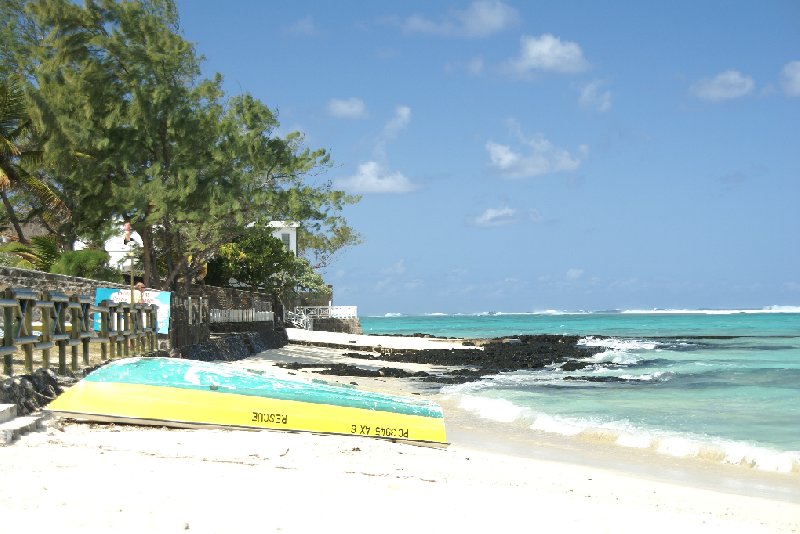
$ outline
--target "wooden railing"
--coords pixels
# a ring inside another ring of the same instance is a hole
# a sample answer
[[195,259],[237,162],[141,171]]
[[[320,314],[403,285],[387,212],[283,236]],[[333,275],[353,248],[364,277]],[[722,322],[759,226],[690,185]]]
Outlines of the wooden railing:
[[[56,350],[58,355],[58,374],[67,374],[67,347],[70,347],[70,369],[74,371],[90,365],[90,343],[100,344],[100,361],[138,354],[153,353],[156,349],[157,305],[118,303],[107,300],[95,306],[91,296],[66,294],[52,291],[38,293],[26,288],[9,288],[0,293],[0,307],[2,311],[2,345],[0,351],[3,361],[3,375],[14,375],[14,356],[20,350],[24,359],[23,366],[26,373],[34,372],[34,352],[41,351],[41,368],[52,369],[51,351]],[[99,330],[95,332],[95,315],[99,315]]]
[[289,323],[298,328],[307,330],[311,330],[313,326],[313,320],[307,315],[297,308],[296,307],[295,311],[285,310],[285,322]]
[[302,314],[312,318],[330,318],[349,319],[358,317],[357,306],[299,306],[295,308],[294,313],[298,314]]
[[270,322],[274,321],[274,313],[271,311],[258,311],[254,309],[224,310],[220,309],[210,309],[210,323],[231,322]]

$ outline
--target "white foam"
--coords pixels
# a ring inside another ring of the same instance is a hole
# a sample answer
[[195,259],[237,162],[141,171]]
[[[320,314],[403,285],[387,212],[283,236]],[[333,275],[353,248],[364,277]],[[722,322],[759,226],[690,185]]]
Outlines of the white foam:
[[628,374],[620,375],[619,377],[626,380],[653,381],[664,381],[668,380],[668,373],[661,371],[657,371],[659,372],[648,373],[640,375],[634,375]]
[[465,395],[460,398],[460,408],[470,411],[485,419],[508,423],[515,421],[523,417],[528,411],[527,409],[520,407],[505,399],[494,399]]
[[628,314],[682,314],[713,315],[748,314],[777,313],[800,313],[800,306],[785,306],[775,305],[754,309],[660,309],[656,308],[652,309],[639,309],[623,310],[619,313]]
[[680,458],[701,458],[715,462],[731,464],[766,471],[788,473],[800,472],[800,451],[780,451],[744,442],[716,439],[694,434],[668,433],[635,426],[626,421],[600,421],[592,419],[574,418],[534,412],[516,405],[507,400],[487,398],[471,395],[460,395],[460,407],[477,415],[482,418],[507,423],[523,420],[531,421],[529,428],[534,431],[557,434],[562,436],[593,440],[628,448],[649,449],[659,454]]
[[691,439],[678,436],[667,436],[658,440],[656,449],[659,453],[677,457],[684,457],[697,456],[700,451],[699,445]]
[[649,435],[642,433],[638,434],[634,433],[623,432],[617,437],[616,442],[618,445],[631,448],[648,449],[651,445],[653,440]]
[[609,350],[594,355],[591,359],[598,363],[612,363],[620,365],[632,365],[637,363],[642,360],[629,353],[623,351]]
[[760,470],[787,473],[800,469],[800,451],[778,451],[746,443],[730,441],[718,441],[714,443],[722,452],[722,462],[737,465],[749,466]]
[[582,346],[593,347],[602,347],[619,351],[648,350],[655,350],[658,346],[658,342],[633,339],[611,338],[597,338],[590,335],[579,340],[577,344]]
[[567,436],[575,436],[586,430],[587,425],[583,424],[578,421],[556,416],[550,416],[539,413],[530,427],[532,429],[550,433],[554,433]]

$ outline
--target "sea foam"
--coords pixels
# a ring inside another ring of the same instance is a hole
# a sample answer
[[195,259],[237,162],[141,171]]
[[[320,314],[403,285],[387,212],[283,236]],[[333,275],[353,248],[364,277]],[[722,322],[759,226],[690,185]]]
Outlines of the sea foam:
[[505,399],[487,398],[474,395],[458,395],[459,407],[481,418],[503,423],[524,421],[531,431],[547,433],[621,447],[650,450],[656,454],[679,458],[697,458],[718,463],[729,464],[766,471],[786,473],[800,473],[800,451],[779,451],[745,442],[725,440],[687,433],[671,433],[638,427],[625,421],[602,421],[595,419],[572,418],[538,412],[517,405]]

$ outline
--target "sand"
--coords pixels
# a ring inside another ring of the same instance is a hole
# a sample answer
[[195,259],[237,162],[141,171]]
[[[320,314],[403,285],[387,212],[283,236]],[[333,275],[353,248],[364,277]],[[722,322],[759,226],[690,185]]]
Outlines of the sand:
[[[800,532],[800,482],[795,475],[763,474],[739,467],[726,468],[697,461],[658,458],[639,452],[617,451],[574,440],[516,435],[506,426],[475,418],[445,398],[436,397],[444,406],[450,446],[442,449],[367,438],[272,431],[184,430],[145,427],[50,423],[46,430],[28,435],[0,451],[0,527],[5,533],[17,528],[38,532],[312,532],[451,532],[502,531],[679,532]],[[348,361],[340,349],[290,345],[231,365],[318,378],[309,371],[288,371],[272,367],[275,361]],[[377,391],[434,394],[406,380],[322,376],[327,382],[357,382],[357,387]],[[363,346],[387,345],[388,340],[365,337]]]

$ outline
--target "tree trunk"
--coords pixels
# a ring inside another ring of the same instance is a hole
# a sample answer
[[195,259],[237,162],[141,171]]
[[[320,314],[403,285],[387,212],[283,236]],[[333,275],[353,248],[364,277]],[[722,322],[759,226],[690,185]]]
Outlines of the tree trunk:
[[160,285],[155,258],[152,226],[148,225],[138,232],[142,240],[143,256],[142,260],[143,266],[143,282],[146,287],[151,287],[159,289],[164,289]]
[[7,212],[9,219],[13,226],[16,232],[18,237],[18,241],[23,244],[29,244],[28,240],[25,237],[13,207],[10,202],[7,196],[5,191],[0,191],[0,197],[2,198],[2,202]]

